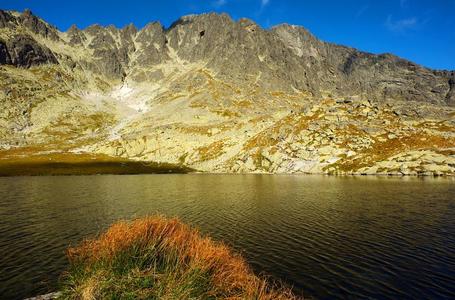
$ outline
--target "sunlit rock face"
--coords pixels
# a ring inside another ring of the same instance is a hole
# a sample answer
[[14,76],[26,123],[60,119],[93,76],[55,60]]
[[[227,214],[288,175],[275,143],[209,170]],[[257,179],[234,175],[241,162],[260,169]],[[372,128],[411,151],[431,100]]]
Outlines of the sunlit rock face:
[[60,152],[104,154],[136,160],[160,162],[184,165],[201,171],[214,172],[372,174],[455,174],[455,76],[453,71],[437,71],[428,69],[390,54],[375,55],[321,41],[304,28],[285,24],[266,31],[249,19],[232,20],[227,14],[186,15],[167,28],[155,21],[138,30],[132,24],[121,29],[96,25],[83,29],[74,26],[62,33],[27,10],[23,13],[0,10],[0,158],[7,159],[33,155]]

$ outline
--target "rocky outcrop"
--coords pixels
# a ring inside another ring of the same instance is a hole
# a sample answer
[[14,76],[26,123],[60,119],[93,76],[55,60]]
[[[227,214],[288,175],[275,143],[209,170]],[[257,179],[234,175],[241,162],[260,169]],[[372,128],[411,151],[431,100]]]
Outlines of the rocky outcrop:
[[311,74],[310,85],[318,90],[322,89],[333,91],[336,95],[359,94],[368,95],[368,98],[380,101],[389,99],[430,102],[443,105],[448,104],[445,96],[448,89],[447,76],[443,73],[428,69],[390,54],[384,54],[376,55],[359,51],[355,49],[322,42],[318,40],[301,27],[282,25],[273,29],[301,60],[300,64],[306,74]]
[[[55,41],[59,40],[57,29],[49,25],[34,15],[27,9],[24,13],[17,17],[11,13],[0,10],[0,29],[4,28],[6,34],[0,37],[0,64],[8,64],[20,67],[30,67],[36,65],[58,62],[55,56],[49,48],[39,43],[32,35],[33,33]],[[21,34],[17,29],[22,26],[26,29]],[[26,34],[28,29],[30,34]]]
[[[340,97],[356,94],[363,94],[376,101],[396,100],[428,102],[443,105],[454,105],[453,72],[434,71],[390,54],[376,55],[359,51],[355,49],[322,42],[302,27],[283,24],[266,31],[250,20],[244,19],[235,22],[227,14],[209,14],[185,16],[175,22],[166,30],[158,23],[150,23],[139,31],[131,25],[119,30],[113,26],[103,27],[95,24],[82,31],[73,26],[68,30],[66,43],[72,46],[78,46],[91,52],[90,59],[78,62],[86,68],[112,79],[122,80],[129,74],[137,80],[147,81],[148,76],[155,78],[160,73],[143,70],[170,60],[170,54],[174,53],[182,60],[194,63],[199,62],[214,70],[218,77],[233,82],[259,76],[257,83],[261,88],[269,90],[305,90],[317,95],[323,90]],[[18,17],[4,11],[0,11],[0,26],[23,26],[34,33],[55,41],[60,40],[58,31],[27,10]],[[7,61],[4,54],[3,61]]]
[[58,63],[58,62],[53,53],[46,47],[40,44],[28,35],[15,35],[6,43],[0,40],[0,64],[10,64],[19,67],[31,67],[31,66],[49,63]]
[[12,25],[11,23],[15,21],[15,18],[9,13],[3,10],[0,10],[0,28],[3,28],[8,27]]
[[60,40],[58,35],[57,30],[54,26],[49,25],[39,18],[33,15],[31,11],[27,9],[17,19],[19,22],[32,32],[55,41]]
[[445,89],[442,90],[436,86],[433,90],[436,92],[442,92],[442,93],[446,92],[446,97],[445,95],[446,102],[448,105],[455,106],[455,72],[453,71],[451,72],[446,72],[442,73],[448,78],[448,83],[449,87],[448,91]]
[[129,68],[130,57],[135,50],[133,39],[137,32],[137,29],[131,25],[122,29],[118,29],[112,26],[106,27],[102,27],[98,25],[93,25],[82,31],[71,28],[68,33],[70,37],[70,43],[75,44],[85,44],[81,41],[86,41],[90,36],[90,42],[85,46],[92,52],[91,61],[87,63],[87,67],[91,70],[103,75],[111,79],[124,79]]
[[38,296],[25,299],[26,300],[48,300],[57,299],[62,296],[60,292],[52,292],[54,293],[50,293],[41,295]]
[[68,30],[67,32],[69,39],[69,44],[72,46],[83,45],[84,41],[85,43],[87,39],[83,33],[78,29],[76,25],[72,25]]
[[137,35],[135,40],[140,46],[142,50],[138,54],[136,62],[139,66],[149,66],[158,64],[163,62],[168,57],[167,52],[167,39],[165,35],[164,29],[161,24],[157,22],[153,22],[146,25]]
[[0,42],[0,64],[11,64],[11,58],[10,56],[5,42],[1,41]]

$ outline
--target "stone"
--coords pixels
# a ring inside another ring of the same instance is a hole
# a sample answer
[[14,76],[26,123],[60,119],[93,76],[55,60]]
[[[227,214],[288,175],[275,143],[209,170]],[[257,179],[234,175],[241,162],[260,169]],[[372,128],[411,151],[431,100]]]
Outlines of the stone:
[[387,136],[388,139],[393,139],[397,138],[397,135],[393,133],[389,133]]
[[52,292],[54,293],[50,293],[37,296],[29,298],[24,299],[26,300],[48,300],[57,299],[62,296],[60,292]]
[[18,17],[18,21],[22,23],[22,24],[33,32],[55,41],[57,41],[60,39],[57,33],[57,29],[54,27],[46,23],[41,19],[37,17],[28,9],[27,9]]
[[37,65],[50,63],[53,64],[57,64],[58,62],[56,58],[49,48],[40,44],[30,36],[26,35],[14,35],[7,43],[0,41],[0,64],[11,64],[15,66],[26,67],[26,68]]
[[6,45],[4,42],[0,41],[0,65],[10,64],[12,63],[10,55]]
[[11,23],[15,23],[16,20],[14,16],[13,16],[9,13],[3,10],[0,10],[0,28],[11,27],[15,25]]

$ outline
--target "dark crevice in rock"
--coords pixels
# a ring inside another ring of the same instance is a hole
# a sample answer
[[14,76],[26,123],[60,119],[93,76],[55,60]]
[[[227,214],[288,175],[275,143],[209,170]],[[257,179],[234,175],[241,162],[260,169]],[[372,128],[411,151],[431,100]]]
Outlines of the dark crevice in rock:
[[453,71],[452,74],[452,78],[449,78],[448,82],[449,88],[449,89],[445,97],[445,100],[447,104],[451,106],[455,106],[455,77]]
[[352,54],[348,57],[342,68],[342,72],[346,75],[350,75],[352,73],[354,66],[355,62],[359,57],[357,52],[356,52]]
[[0,41],[0,65],[12,64],[11,63],[11,58],[8,51],[6,44],[2,41]]

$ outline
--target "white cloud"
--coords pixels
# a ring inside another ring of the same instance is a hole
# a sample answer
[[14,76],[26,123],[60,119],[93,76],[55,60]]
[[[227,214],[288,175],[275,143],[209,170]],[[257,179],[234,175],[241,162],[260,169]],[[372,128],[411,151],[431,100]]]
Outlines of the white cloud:
[[357,17],[355,18],[358,18],[364,14],[369,8],[369,5],[365,5],[361,7],[360,7],[358,11],[357,11],[355,16]]
[[212,6],[219,7],[224,6],[227,2],[227,0],[217,0],[212,3],[214,5]]
[[264,7],[269,4],[270,0],[261,0],[261,8]]
[[393,32],[398,33],[403,33],[408,30],[413,29],[415,29],[418,25],[418,19],[415,17],[405,19],[395,20],[392,19],[392,15],[389,15],[385,23],[386,28]]

